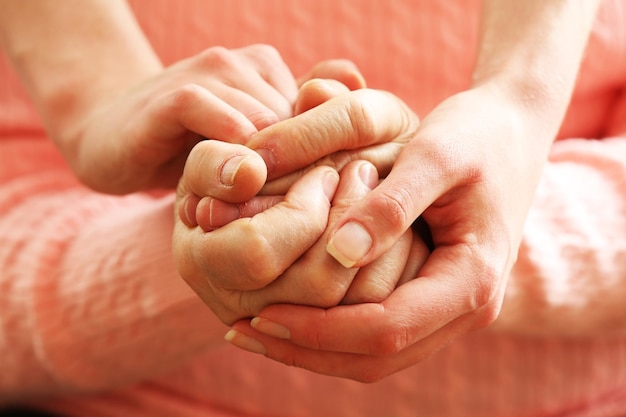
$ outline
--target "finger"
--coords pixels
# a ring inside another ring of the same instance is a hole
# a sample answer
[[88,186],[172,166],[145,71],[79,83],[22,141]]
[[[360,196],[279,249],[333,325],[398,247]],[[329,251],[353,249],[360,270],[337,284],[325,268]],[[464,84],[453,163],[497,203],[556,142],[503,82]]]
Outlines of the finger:
[[343,304],[376,303],[381,302],[387,298],[396,287],[404,284],[414,279],[430,255],[430,250],[419,234],[408,230],[395,245],[388,252],[368,265],[361,267],[342,303]]
[[[458,198],[458,193],[463,191],[459,183],[455,184],[459,176],[455,172],[455,166],[459,165],[452,156],[454,151],[448,156],[429,151],[436,148],[447,153],[446,146],[440,147],[432,146],[428,143],[428,137],[418,135],[403,149],[386,179],[364,199],[352,206],[332,229],[327,249],[335,258],[347,267],[364,265],[386,252],[420,215],[438,199],[443,207],[445,200],[442,196],[454,186],[458,188],[455,193],[450,193],[447,198],[452,199]],[[455,220],[451,214],[442,216],[451,225]],[[477,208],[464,207],[468,214]],[[466,238],[472,231],[468,229],[464,231]],[[447,236],[460,236],[446,231]],[[471,177],[467,175],[467,183],[471,182]]]
[[321,79],[313,79],[304,83],[301,87],[296,101],[294,114],[297,115],[302,113],[323,103],[336,96],[349,91],[345,85],[335,80]]
[[247,117],[236,109],[201,86],[196,84],[187,84],[157,99],[148,106],[148,112],[152,114],[151,121],[158,120],[159,122],[139,127],[139,133],[148,134],[161,142],[167,143],[173,139],[177,139],[191,131],[201,137],[212,138],[232,143],[246,143],[257,130]]
[[[285,197],[284,201],[250,218],[237,220],[210,233],[205,233],[198,237],[199,242],[195,245],[193,265],[198,265],[215,284],[225,289],[240,290],[251,290],[264,287],[278,277],[306,251],[313,243],[317,241],[327,226],[330,201],[338,182],[338,174],[330,168],[321,168],[312,171],[298,182]],[[216,264],[215,259],[221,260]]]
[[341,304],[379,303],[386,299],[393,291],[404,274],[411,251],[412,243],[412,233],[408,230],[390,250],[374,261],[360,269],[342,300]]
[[180,66],[190,67],[199,83],[209,86],[225,85],[232,86],[233,90],[241,91],[261,103],[281,120],[291,116],[294,101],[297,94],[297,86],[295,80],[275,49],[265,45],[255,45],[231,50],[223,47],[212,47],[181,63]]
[[402,285],[414,279],[418,276],[420,270],[427,260],[431,252],[431,251],[428,245],[419,234],[413,231],[412,243],[408,257],[407,263],[403,272],[397,283],[398,286]]
[[[420,233],[412,228],[403,234],[398,242],[394,244],[390,250],[364,267],[361,267],[342,303],[351,304],[381,302],[387,298],[396,287],[415,279],[431,253],[430,249]],[[390,268],[401,268],[397,270],[389,271]],[[379,279],[380,275],[388,279]],[[398,277],[394,281],[393,277]]]
[[250,58],[250,64],[255,69],[257,74],[264,80],[266,85],[272,90],[268,91],[262,84],[258,84],[265,91],[248,89],[243,90],[251,93],[270,108],[278,115],[280,120],[286,119],[293,116],[293,105],[298,93],[298,86],[291,71],[282,58],[276,48],[268,45],[257,44],[238,49],[237,51]]
[[229,202],[242,202],[248,200],[254,196],[262,186],[266,177],[266,169],[262,160],[256,153],[241,145],[231,144],[213,140],[207,140],[198,143],[189,154],[183,173],[182,181],[186,191],[201,197],[209,196]]
[[196,197],[192,196],[182,203],[181,209],[186,218],[182,221],[190,227],[200,226],[206,232],[211,231],[224,226],[231,222],[240,218],[251,217],[264,211],[283,201],[283,196],[255,197],[243,203],[238,204],[225,202],[212,197],[204,197],[200,199]]
[[260,74],[251,70],[243,74],[230,74],[228,82],[236,87],[231,87],[223,84],[222,80],[218,80],[220,83],[211,89],[214,93],[246,116],[255,126],[259,130],[293,116],[293,102],[290,102],[263,79]]
[[332,59],[330,60],[322,61],[316,65],[307,73],[298,79],[298,85],[301,86],[308,81],[317,78],[326,79],[330,79],[338,81],[344,85],[350,90],[354,90],[364,88],[366,87],[366,82],[355,64],[351,61],[343,59]]
[[[349,270],[344,268],[325,252],[325,239],[322,237],[276,280],[268,286],[257,292],[251,292],[241,295],[246,304],[255,306],[251,310],[258,312],[265,306],[265,300],[272,300],[272,303],[288,303],[326,307],[335,306],[342,300],[358,269]],[[329,217],[329,224],[357,200],[361,199],[378,183],[378,176],[373,166],[365,161],[358,161],[348,166],[341,172],[339,185],[333,199]],[[388,277],[380,277],[381,280]]]
[[483,310],[476,325],[486,326],[494,320],[500,307],[495,296],[499,290],[489,287],[493,272],[480,268],[476,269],[476,258],[468,256],[467,249],[459,246],[447,250],[435,250],[421,269],[418,277],[400,286],[383,302],[336,307],[325,310],[311,308],[307,309],[286,305],[269,306],[260,313],[259,317],[288,330],[291,342],[306,348],[328,351],[345,352],[379,356],[395,354],[424,339],[460,317]]
[[340,171],[349,163],[356,160],[367,160],[375,166],[381,177],[385,177],[389,172],[395,160],[402,150],[405,143],[401,138],[395,141],[363,148],[347,151],[339,151],[318,160],[306,167],[297,171],[269,181],[264,185],[260,193],[264,195],[277,195],[286,193],[290,186],[309,170],[317,166],[329,166]]
[[[285,118],[285,116],[279,116],[276,112],[276,103],[283,107],[290,104],[286,103],[285,99],[280,95],[255,73],[250,73],[245,81],[232,80],[230,82],[238,86],[232,87],[223,83],[222,80],[211,80],[205,84],[206,88],[233,108],[242,113],[254,126],[257,130],[261,130]],[[264,99],[256,99],[257,95]],[[227,137],[221,140],[229,141]],[[273,104],[274,108],[268,107]],[[256,78],[256,82],[252,81]]]
[[[233,329],[226,334],[225,339],[240,348],[255,353],[259,353],[284,364],[301,368],[324,375],[346,378],[368,383],[376,382],[399,371],[419,363],[449,344],[453,340],[477,327],[477,317],[466,316],[458,319],[426,338],[393,355],[368,355],[312,349],[296,345],[288,340],[289,334],[278,328],[273,337],[260,332],[253,328],[248,320],[239,321],[233,325]],[[260,318],[252,321],[257,328],[266,325]],[[313,307],[299,307],[303,310]],[[362,328],[368,325],[361,324]]]
[[391,94],[374,90],[358,90],[334,98],[304,113],[269,127],[255,134],[248,144],[262,156],[268,168],[268,179],[277,178],[305,167],[322,158],[341,150],[357,149],[376,144],[385,143],[413,134],[417,127],[417,119],[404,103]]

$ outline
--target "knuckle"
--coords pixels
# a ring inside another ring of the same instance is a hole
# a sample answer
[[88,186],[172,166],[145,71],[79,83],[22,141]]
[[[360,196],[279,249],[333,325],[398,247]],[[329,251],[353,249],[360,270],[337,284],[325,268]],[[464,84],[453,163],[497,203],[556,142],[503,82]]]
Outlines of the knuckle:
[[377,139],[377,127],[375,111],[371,104],[370,100],[363,97],[370,94],[370,90],[359,90],[350,95],[346,105],[346,116],[350,123],[350,127],[354,134],[353,136],[355,141],[350,148],[361,147],[369,144]]
[[491,324],[495,322],[499,315],[500,311],[501,303],[492,302],[485,306],[480,318],[477,322],[476,325],[477,328],[482,328],[490,326]]
[[319,130],[319,126],[313,126],[307,123],[300,124],[294,124],[289,126],[289,131],[287,131],[285,137],[295,138],[289,142],[290,150],[290,155],[297,156],[307,161],[316,161],[326,154],[325,143],[321,137],[324,132]]
[[475,311],[483,307],[488,305],[494,297],[495,287],[494,279],[496,278],[492,275],[483,273],[480,277],[477,277],[475,287],[471,295],[469,307],[471,311]]
[[214,46],[203,51],[197,56],[197,60],[198,64],[202,67],[211,68],[227,68],[233,66],[236,58],[234,53],[228,49],[224,47],[218,46]]
[[335,281],[334,279],[330,281],[321,279],[323,280],[314,280],[317,282],[310,289],[310,294],[315,294],[315,304],[322,308],[329,308],[338,305],[344,297],[347,290],[346,286],[339,282],[340,280]]
[[367,384],[371,384],[376,383],[384,379],[388,374],[387,372],[376,369],[368,368],[360,370],[358,374],[352,377],[355,381]]
[[282,66],[283,62],[282,58],[278,50],[273,46],[266,44],[259,43],[248,46],[239,50],[241,54],[249,60],[251,60],[253,64],[257,66],[257,70],[262,74],[270,74],[275,70],[277,66]]
[[377,356],[392,356],[404,350],[409,345],[409,334],[408,329],[396,323],[392,323],[385,332],[379,334],[372,344],[370,349],[370,353]]
[[473,278],[472,289],[468,301],[467,309],[470,311],[487,308],[492,304],[497,295],[498,284],[502,278],[502,272],[499,268],[495,266],[490,256],[486,255],[476,247],[478,243],[468,244],[468,251],[470,251],[473,261],[473,265],[477,268]]
[[171,93],[166,101],[166,106],[175,111],[185,111],[197,104],[203,92],[202,87],[193,83],[189,83],[177,88]]
[[344,297],[356,272],[354,269],[347,269],[337,266],[333,262],[333,267],[320,273],[319,268],[312,268],[309,266],[317,264],[315,260],[313,263],[307,262],[302,271],[315,271],[313,272],[305,272],[298,280],[301,284],[299,293],[306,297],[301,301],[307,304],[322,308],[328,308],[336,306],[340,304]]
[[258,111],[252,112],[247,115],[248,120],[259,130],[261,130],[274,124],[280,121],[280,120],[277,114],[269,110],[259,109]]
[[245,237],[245,243],[241,249],[241,253],[244,254],[238,261],[238,268],[240,276],[246,281],[241,284],[243,290],[259,289],[263,287],[274,280],[282,272],[279,261],[275,255],[276,252],[270,243],[252,221],[248,221],[243,228],[243,234]]
[[364,285],[352,286],[342,303],[349,304],[379,303],[388,297],[393,288],[389,288],[382,283],[371,281],[367,281]]
[[395,188],[387,188],[379,190],[381,193],[380,198],[372,202],[374,212],[378,214],[375,218],[382,219],[386,222],[387,229],[397,234],[402,232],[405,228],[405,225],[412,223],[407,207],[410,207],[411,199],[410,190],[403,188],[393,187]]
[[325,165],[328,165],[335,169],[335,170],[340,171],[353,160],[355,159],[355,155],[351,152],[347,151],[339,151],[333,153],[329,155],[323,159]]
[[249,50],[251,54],[257,57],[261,58],[265,60],[267,59],[271,60],[276,59],[280,59],[281,57],[279,51],[274,46],[267,44],[260,43],[249,46]]

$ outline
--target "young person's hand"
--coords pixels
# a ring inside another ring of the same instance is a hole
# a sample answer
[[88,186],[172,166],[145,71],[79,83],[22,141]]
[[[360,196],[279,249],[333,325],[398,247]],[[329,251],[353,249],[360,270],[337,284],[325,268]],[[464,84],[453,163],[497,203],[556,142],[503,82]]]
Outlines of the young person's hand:
[[114,98],[95,105],[72,129],[63,132],[75,147],[74,169],[85,183],[101,191],[122,193],[141,189],[175,187],[190,149],[200,140],[207,138],[233,143],[245,144],[255,132],[290,116],[297,91],[297,83],[275,49],[268,46],[255,45],[235,50],[215,47],[177,63]]
[[[527,142],[550,134],[523,103],[510,101],[497,90],[485,86],[456,96],[443,103],[422,121],[418,132],[401,153],[387,178],[363,198],[350,206],[337,222],[330,225],[330,245],[341,246],[342,252],[332,247],[330,252],[349,269],[364,267],[394,245],[420,215],[427,224],[432,235],[434,250],[414,276],[380,302],[320,309],[308,306],[286,305],[267,306],[252,322],[242,321],[234,326],[242,346],[252,346],[251,337],[269,358],[317,372],[365,381],[377,380],[420,361],[461,334],[488,325],[496,318],[502,301],[508,274],[515,260],[525,216],[541,171],[544,148],[531,148]],[[346,219],[353,220],[347,227]]]
[[434,249],[413,280],[399,287],[382,302],[324,309],[290,305],[269,306],[250,322],[238,322],[235,327],[241,347],[253,346],[275,360],[321,373],[366,381],[374,381],[417,363],[464,333],[490,324],[498,315],[509,273],[516,259],[525,220],[552,143],[562,120],[575,80],[597,2],[559,2],[486,0],[481,48],[472,88],[449,98],[428,114],[397,159],[390,173],[379,186],[349,208],[331,228],[327,251],[348,268],[363,267],[383,254],[420,218],[428,224]]
[[[120,0],[61,3],[51,0],[43,0],[31,3],[6,0],[0,18],[0,43],[28,90],[37,107],[48,132],[78,177],[87,185],[99,191],[118,194],[154,188],[175,188],[190,149],[202,138],[218,139],[232,143],[245,143],[254,132],[291,116],[299,85],[277,51],[272,46],[256,45],[230,50],[220,47],[213,47],[165,68],[143,34],[126,1]],[[351,88],[360,88],[364,81],[352,63],[344,60],[331,60],[319,64],[301,78],[300,83],[314,77],[334,78]]]

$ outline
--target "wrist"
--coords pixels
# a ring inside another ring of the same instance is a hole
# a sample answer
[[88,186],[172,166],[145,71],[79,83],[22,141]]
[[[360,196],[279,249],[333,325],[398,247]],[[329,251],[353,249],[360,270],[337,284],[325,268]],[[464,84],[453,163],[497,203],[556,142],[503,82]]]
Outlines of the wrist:
[[558,133],[571,98],[571,88],[558,81],[539,75],[535,76],[525,73],[519,74],[511,72],[497,74],[487,79],[478,81],[473,84],[472,89],[489,89],[496,100],[501,100],[505,107],[510,107],[519,114],[523,116],[520,121],[533,131],[533,136],[538,138],[543,137],[551,143]]

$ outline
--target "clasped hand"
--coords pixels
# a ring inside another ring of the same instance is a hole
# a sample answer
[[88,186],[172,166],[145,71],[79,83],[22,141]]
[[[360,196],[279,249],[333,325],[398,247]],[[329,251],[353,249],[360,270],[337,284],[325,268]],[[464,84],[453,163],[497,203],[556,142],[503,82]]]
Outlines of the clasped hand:
[[[174,250],[181,275],[223,321],[234,326],[227,338],[235,345],[281,362],[320,373],[373,382],[421,361],[457,337],[495,321],[502,303],[508,274],[516,258],[525,217],[533,197],[551,137],[555,132],[527,102],[504,82],[496,79],[454,96],[443,102],[419,124],[410,110],[393,95],[373,90],[342,91],[334,82],[315,81],[304,86],[297,101],[302,113],[254,133],[246,146],[209,141],[198,144],[190,154],[178,191]],[[411,226],[419,216],[429,225],[434,249],[430,253]],[[371,161],[385,179],[377,186],[378,174],[365,159]]]

